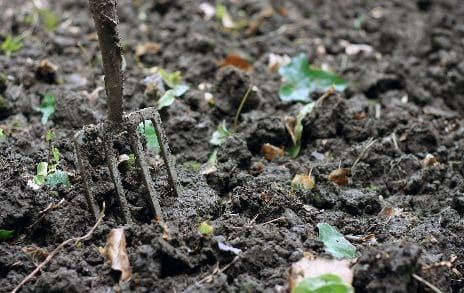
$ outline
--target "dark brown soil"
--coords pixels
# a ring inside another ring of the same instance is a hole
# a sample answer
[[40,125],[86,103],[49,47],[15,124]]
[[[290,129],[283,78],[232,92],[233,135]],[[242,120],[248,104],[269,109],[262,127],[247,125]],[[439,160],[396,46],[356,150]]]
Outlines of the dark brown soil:
[[[244,14],[248,20],[257,19],[261,10],[273,5],[276,11],[263,21],[255,32],[227,31],[214,19],[205,21],[199,7],[201,1],[138,1],[120,0],[118,6],[126,61],[125,91],[125,112],[155,105],[155,100],[145,95],[143,81],[152,65],[181,71],[190,90],[161,113],[185,191],[181,198],[171,197],[163,167],[151,169],[172,240],[164,240],[162,225],[150,219],[153,215],[144,208],[133,214],[139,225],[126,226],[129,259],[133,267],[133,280],[120,286],[126,292],[281,292],[288,288],[287,276],[290,265],[309,251],[319,255],[325,254],[322,242],[318,241],[316,223],[328,222],[352,239],[374,233],[376,242],[356,242],[358,256],[354,264],[354,286],[357,292],[428,292],[428,288],[412,277],[416,274],[445,292],[464,292],[464,126],[464,2],[460,0],[382,0],[310,1],[244,0],[224,2],[233,16]],[[85,234],[94,223],[85,201],[83,185],[74,161],[71,137],[82,125],[103,120],[106,107],[103,90],[96,99],[89,99],[89,93],[103,85],[100,57],[87,2],[83,0],[49,1],[63,23],[53,32],[48,32],[40,25],[31,26],[25,20],[33,9],[31,2],[26,0],[0,1],[0,40],[29,31],[23,42],[23,48],[9,57],[0,57],[0,99],[0,127],[9,135],[0,145],[0,229],[15,230],[15,238],[0,244],[0,292],[9,292],[36,266],[21,248],[33,244],[50,251],[66,239]],[[104,246],[109,229],[122,224],[104,160],[97,147],[93,158],[94,174],[99,183],[97,197],[107,202],[107,217],[91,239],[66,249],[20,292],[109,292],[117,288],[118,276],[107,267],[97,248]],[[263,159],[260,149],[266,143],[289,148],[292,142],[284,124],[284,117],[295,113],[298,105],[279,101],[280,76],[267,70],[268,55],[272,53],[293,56],[301,52],[307,54],[312,64],[327,66],[350,81],[347,90],[324,101],[305,120],[301,155],[295,159],[285,156],[270,162]],[[26,183],[35,173],[35,165],[48,157],[44,136],[48,128],[56,129],[56,146],[61,150],[63,169],[73,175],[71,188],[45,188],[35,192]],[[259,89],[243,109],[236,132],[219,148],[217,171],[202,176],[190,161],[205,163],[214,148],[208,141],[219,122],[225,119],[230,126],[241,98],[251,84]],[[339,188],[326,178],[337,166],[351,167],[372,137],[375,141],[350,174],[349,185]],[[42,126],[37,106],[46,90],[57,97],[57,112],[47,126]],[[232,52],[250,59],[252,70],[247,73],[231,68],[220,69],[216,62]],[[136,176],[129,173],[124,182],[129,202],[136,206],[146,206]],[[289,184],[293,176],[311,169],[317,185],[312,191],[294,190]],[[238,259],[225,271],[216,275],[211,282],[198,283],[208,274],[231,263],[236,254],[218,249],[220,241],[241,250]],[[149,41],[160,44],[160,53],[137,60],[134,56],[136,46]],[[347,56],[343,40],[353,44],[369,44],[374,52]],[[44,58],[59,66],[55,76],[37,73],[36,66]],[[402,208],[402,213],[388,221],[377,216],[383,206]],[[208,82],[217,101],[216,106],[208,105],[198,84]],[[213,236],[200,236],[197,225],[209,219],[216,230]],[[440,163],[424,168],[421,163],[427,154],[433,154]],[[66,200],[60,207],[41,217],[40,211],[62,199]],[[127,153],[128,148],[121,143],[118,150]],[[281,217],[286,220],[258,225]],[[253,218],[257,225],[248,227]]]

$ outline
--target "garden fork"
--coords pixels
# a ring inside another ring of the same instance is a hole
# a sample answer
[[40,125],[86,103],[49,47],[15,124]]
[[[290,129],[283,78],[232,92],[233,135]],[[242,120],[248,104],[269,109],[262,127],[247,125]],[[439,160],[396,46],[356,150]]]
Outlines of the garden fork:
[[123,82],[122,53],[118,30],[118,20],[116,8],[116,0],[89,0],[91,12],[94,19],[101,51],[105,78],[105,89],[107,97],[107,120],[97,125],[86,125],[74,135],[74,144],[78,167],[85,187],[87,204],[95,218],[100,214],[93,191],[93,182],[89,171],[90,167],[89,160],[83,149],[86,143],[86,138],[91,133],[97,132],[102,139],[107,163],[117,196],[117,201],[122,210],[124,221],[128,223],[132,223],[131,213],[125,195],[113,148],[113,139],[116,134],[127,131],[132,150],[136,158],[136,163],[140,169],[144,185],[147,190],[146,199],[151,209],[158,219],[162,220],[162,213],[157,194],[145,158],[143,147],[137,127],[142,121],[151,120],[154,126],[167,172],[169,183],[176,196],[180,196],[183,191],[176,172],[174,159],[170,151],[167,138],[163,130],[160,116],[156,108],[152,107],[146,108],[124,115],[122,109]]

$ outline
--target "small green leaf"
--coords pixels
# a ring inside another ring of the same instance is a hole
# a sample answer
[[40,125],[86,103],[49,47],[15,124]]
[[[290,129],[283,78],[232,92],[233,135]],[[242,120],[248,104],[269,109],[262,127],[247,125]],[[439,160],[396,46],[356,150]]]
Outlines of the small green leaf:
[[4,134],[4,130],[0,128],[0,141],[5,139],[6,135]]
[[55,131],[54,133],[53,129],[51,129],[47,131],[45,139],[46,142],[50,142],[54,140],[53,139],[55,138]]
[[199,226],[198,231],[203,235],[209,235],[214,233],[214,227],[211,225],[206,221],[203,221]]
[[165,70],[166,69],[160,68],[159,73],[161,76],[163,80],[170,88],[174,88],[178,85],[180,84],[182,78],[181,73],[180,71],[177,71],[170,73]]
[[37,164],[36,171],[36,175],[41,176],[46,176],[47,174],[48,167],[48,163],[46,162],[41,162]]
[[159,110],[170,105],[174,102],[175,98],[175,91],[172,89],[169,90],[165,92],[165,93],[158,101],[157,109]]
[[356,247],[352,245],[349,241],[347,241],[341,233],[334,227],[328,224],[324,223],[318,223],[317,226],[319,230],[319,236],[320,240],[324,243],[326,252],[327,252],[337,258],[346,258],[351,259],[355,257],[356,251]]
[[66,172],[58,170],[57,170],[54,172],[49,174],[46,178],[45,185],[55,187],[53,186],[57,186],[61,184],[65,186],[65,187],[69,187],[70,185],[69,177],[68,176]]
[[217,163],[217,157],[218,149],[216,148],[211,154],[208,159],[207,164],[210,165],[216,165]]
[[214,145],[218,146],[222,144],[231,134],[227,129],[225,120],[223,120],[218,126],[216,130],[214,132],[209,142]]
[[59,148],[53,147],[52,150],[53,159],[56,164],[58,164],[60,160],[60,153],[58,149]]
[[14,235],[14,231],[10,230],[6,230],[0,229],[0,241],[6,241],[12,239]]
[[305,117],[313,110],[315,104],[316,103],[312,102],[301,107],[296,117],[296,122],[293,130],[293,134],[295,139],[293,146],[290,147],[288,151],[289,155],[293,158],[297,157],[300,151],[301,147],[301,139],[303,131],[303,126],[302,122]]
[[221,1],[216,1],[216,19],[220,21],[222,21],[223,17],[228,13],[227,10],[227,8],[223,5]]
[[0,48],[1,48],[1,50],[5,52],[5,55],[9,58],[13,52],[15,52],[21,49],[22,47],[22,37],[20,36],[14,37],[8,36],[3,42]]
[[54,96],[48,93],[45,93],[43,97],[42,101],[38,109],[42,114],[41,123],[45,125],[48,121],[51,116],[55,113],[55,108],[56,100]]
[[310,278],[306,278],[299,282],[297,286],[292,291],[292,293],[353,293],[354,291],[351,285],[344,282],[339,276],[332,274],[324,274],[319,276]]
[[153,151],[157,154],[161,153],[160,152],[160,147],[156,133],[153,125],[151,120],[144,120],[146,121],[140,123],[138,127],[139,132],[145,137],[147,143],[146,144],[148,149]]
[[53,11],[45,9],[39,9],[38,11],[42,22],[44,26],[47,31],[52,31],[56,29],[59,24],[60,19],[59,18]]
[[279,74],[284,78],[284,82],[279,91],[279,95],[282,101],[293,101],[310,102],[310,94],[315,91],[326,91],[332,86],[339,91],[343,91],[346,87],[346,81],[342,78],[332,73],[317,69],[310,68],[306,55],[302,53],[292,59],[292,60],[288,65],[280,67]]

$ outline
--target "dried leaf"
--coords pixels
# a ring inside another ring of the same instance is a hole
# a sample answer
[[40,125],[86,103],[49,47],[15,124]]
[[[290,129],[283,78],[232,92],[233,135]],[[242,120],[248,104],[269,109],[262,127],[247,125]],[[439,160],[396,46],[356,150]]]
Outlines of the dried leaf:
[[272,53],[269,54],[268,68],[270,72],[276,72],[282,66],[284,66],[290,63],[291,62],[291,58],[287,55],[279,55]]
[[126,249],[126,241],[123,228],[117,228],[111,230],[107,237],[107,241],[104,248],[99,248],[100,252],[111,265],[111,268],[121,272],[121,281],[127,281],[131,276],[131,268],[128,257]]
[[305,279],[310,278],[315,278],[327,274],[332,274],[340,277],[342,281],[347,284],[351,284],[353,280],[353,272],[350,266],[350,262],[347,260],[337,260],[320,258],[311,260],[311,259],[305,257],[291,266],[289,277],[289,284],[291,289],[294,289],[299,283]]
[[42,262],[46,259],[49,254],[48,251],[42,248],[38,247],[34,245],[30,245],[23,247],[22,250],[31,260],[36,265]]
[[438,162],[437,158],[433,155],[431,154],[427,154],[425,158],[421,161],[421,165],[425,168],[426,167],[432,166],[438,163]]
[[274,158],[282,156],[284,154],[284,150],[281,148],[280,148],[268,143],[267,143],[263,145],[261,150],[264,156],[267,160],[272,161]]
[[330,173],[328,177],[329,181],[333,182],[338,185],[340,186],[347,185],[348,183],[348,179],[347,175],[349,174],[350,170],[349,168],[338,168]]
[[223,68],[224,67],[231,66],[242,70],[247,71],[251,69],[251,65],[248,61],[243,58],[239,56],[234,54],[230,54],[224,59],[218,63],[219,67]]
[[296,174],[291,183],[292,186],[295,187],[304,188],[302,189],[310,190],[314,188],[315,184],[315,182],[314,177],[313,177],[309,175],[304,175]]
[[401,208],[391,207],[383,207],[381,211],[378,213],[378,217],[387,221],[389,221],[394,217],[399,215],[402,213],[402,209]]
[[138,44],[136,47],[135,54],[137,58],[139,58],[145,55],[155,55],[159,52],[160,48],[160,45],[154,42],[146,42],[148,43]]

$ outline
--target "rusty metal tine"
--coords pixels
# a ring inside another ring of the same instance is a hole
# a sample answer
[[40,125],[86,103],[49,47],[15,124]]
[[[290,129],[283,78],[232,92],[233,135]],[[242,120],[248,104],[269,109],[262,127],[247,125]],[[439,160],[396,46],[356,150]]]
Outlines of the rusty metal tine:
[[143,179],[144,184],[147,191],[146,198],[152,210],[161,222],[163,218],[162,212],[158,198],[158,194],[155,189],[148,167],[146,163],[146,160],[139,134],[136,126],[130,125],[129,135],[131,142],[132,148],[136,158],[136,161],[140,168]]
[[114,183],[117,195],[117,199],[122,211],[123,211],[123,215],[125,222],[129,224],[133,223],[123,187],[119,171],[117,167],[117,162],[113,150],[112,132],[114,129],[109,130],[106,126],[102,134],[107,162],[107,163],[113,183]]
[[89,165],[88,160],[86,160],[81,149],[81,145],[83,144],[83,139],[84,131],[80,129],[74,136],[73,141],[77,159],[78,167],[80,170],[81,175],[83,179],[84,187],[86,192],[85,196],[87,201],[88,206],[96,220],[99,215],[99,210],[97,205],[96,205],[94,196],[90,185],[91,179],[87,167]]
[[173,189],[176,196],[181,196],[183,192],[183,189],[177,174],[175,167],[175,160],[170,151],[167,137],[162,126],[162,121],[159,113],[156,108],[151,108],[153,109],[152,114],[152,120],[161,150],[161,154],[163,158],[166,168],[168,175],[168,179],[170,184]]

